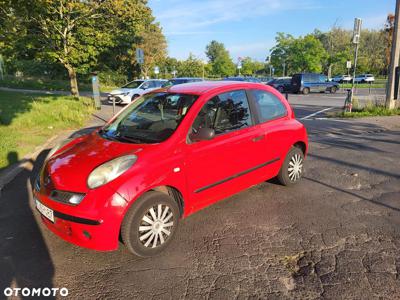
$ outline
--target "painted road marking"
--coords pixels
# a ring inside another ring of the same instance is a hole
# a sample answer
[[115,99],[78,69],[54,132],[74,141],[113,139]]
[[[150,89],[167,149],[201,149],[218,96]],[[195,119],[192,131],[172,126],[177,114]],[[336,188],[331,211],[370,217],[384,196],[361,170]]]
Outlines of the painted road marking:
[[311,114],[304,117],[299,120],[305,120],[317,115],[326,111],[331,110],[335,108],[338,108],[336,107],[331,107],[324,109]]

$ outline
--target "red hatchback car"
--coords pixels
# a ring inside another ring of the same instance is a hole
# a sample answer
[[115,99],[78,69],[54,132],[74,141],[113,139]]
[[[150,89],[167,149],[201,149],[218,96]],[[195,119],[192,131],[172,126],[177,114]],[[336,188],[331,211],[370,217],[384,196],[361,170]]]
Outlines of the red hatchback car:
[[186,217],[200,209],[249,187],[276,176],[283,185],[295,184],[301,177],[308,145],[305,127],[295,119],[293,111],[281,94],[271,87],[254,83],[221,81],[184,84],[154,91],[139,98],[124,109],[103,127],[87,135],[65,141],[51,150],[34,185],[35,204],[48,228],[63,239],[80,246],[98,250],[114,250],[118,248],[120,236],[128,250],[139,256],[151,256],[157,254],[169,244],[176,230],[180,218]]

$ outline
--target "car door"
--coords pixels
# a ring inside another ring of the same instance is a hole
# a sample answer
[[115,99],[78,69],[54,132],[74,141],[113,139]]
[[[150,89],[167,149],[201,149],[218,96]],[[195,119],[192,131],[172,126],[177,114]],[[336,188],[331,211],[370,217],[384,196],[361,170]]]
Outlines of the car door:
[[328,83],[327,81],[327,77],[325,75],[319,74],[321,75],[318,75],[319,88],[319,92],[323,92],[327,90]]
[[215,135],[214,139],[192,142],[189,137],[186,149],[185,169],[187,178],[187,183],[192,205],[192,210],[196,210],[239,191],[248,186],[257,183],[252,170],[261,164],[265,162],[262,154],[259,150],[264,137],[259,131],[258,127],[254,125],[256,121],[253,116],[253,111],[249,102],[246,91],[242,89],[219,94],[208,100],[198,114],[192,125],[193,133],[202,128],[211,128],[215,130]]
[[287,150],[290,143],[290,132],[288,124],[287,126],[288,113],[286,107],[283,103],[284,99],[281,98],[273,93],[264,90],[252,89],[249,93],[253,100],[256,113],[257,113],[256,117],[259,123],[257,126],[259,134],[265,137],[261,143],[262,149],[261,151],[263,156],[262,160],[266,163],[262,173],[263,179],[273,177],[278,173],[280,165],[279,161],[285,158],[285,151]]

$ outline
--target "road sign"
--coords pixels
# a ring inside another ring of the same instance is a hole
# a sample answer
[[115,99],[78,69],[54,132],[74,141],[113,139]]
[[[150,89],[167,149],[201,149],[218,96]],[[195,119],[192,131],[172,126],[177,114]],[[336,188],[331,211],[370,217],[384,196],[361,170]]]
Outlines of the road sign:
[[136,48],[136,60],[138,64],[143,64],[144,62],[144,53],[142,49],[140,48]]
[[154,68],[154,72],[155,74],[159,74],[160,71],[158,66],[155,66]]
[[347,61],[346,64],[346,68],[349,69],[350,69],[352,64],[351,65],[351,61]]
[[360,39],[361,28],[362,20],[359,18],[355,18],[354,23],[353,38],[353,42],[354,44],[358,44]]
[[100,110],[101,109],[100,94],[100,90],[99,81],[97,75],[98,74],[93,74],[92,79],[93,98],[94,100],[96,109]]

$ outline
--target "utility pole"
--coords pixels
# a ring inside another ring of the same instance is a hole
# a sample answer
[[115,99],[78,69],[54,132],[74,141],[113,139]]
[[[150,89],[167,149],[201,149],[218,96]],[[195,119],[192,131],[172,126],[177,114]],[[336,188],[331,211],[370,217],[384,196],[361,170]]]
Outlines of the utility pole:
[[387,86],[386,97],[386,101],[385,106],[389,109],[394,109],[395,105],[395,101],[398,97],[398,90],[395,90],[396,72],[399,65],[400,51],[400,9],[400,0],[397,0],[396,3],[395,17],[392,44],[391,53],[391,57],[389,69],[389,76]]
[[352,43],[355,44],[354,61],[354,65],[352,83],[351,91],[348,95],[348,96],[345,100],[344,108],[344,112],[352,112],[352,107],[354,91],[356,72],[358,56],[358,52],[360,39],[361,29],[362,20],[359,18],[355,18],[354,23],[353,38]]

